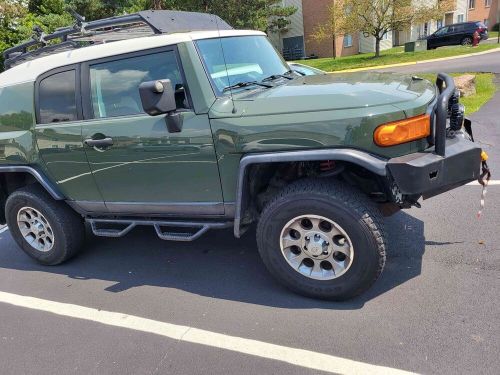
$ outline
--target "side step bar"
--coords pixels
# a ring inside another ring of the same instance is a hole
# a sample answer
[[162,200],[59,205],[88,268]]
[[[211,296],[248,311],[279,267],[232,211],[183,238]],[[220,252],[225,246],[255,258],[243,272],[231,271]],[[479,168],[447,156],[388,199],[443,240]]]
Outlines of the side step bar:
[[[167,221],[131,219],[105,219],[87,218],[86,221],[90,224],[93,234],[100,237],[114,237],[116,238],[124,236],[137,226],[153,226],[159,238],[166,241],[176,241],[189,242],[198,239],[210,229],[221,229],[233,227],[233,222],[198,222],[176,221]],[[172,229],[178,229],[173,232]],[[183,231],[178,231],[179,229],[183,229]]]

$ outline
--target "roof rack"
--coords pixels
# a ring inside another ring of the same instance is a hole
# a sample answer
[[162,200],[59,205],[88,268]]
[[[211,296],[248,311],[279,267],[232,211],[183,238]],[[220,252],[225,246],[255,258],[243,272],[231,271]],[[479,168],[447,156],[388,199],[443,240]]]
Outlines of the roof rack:
[[[46,35],[38,25],[33,28],[33,35],[31,39],[17,46],[8,49],[3,52],[4,68],[8,69],[19,63],[63,50],[85,47],[89,45],[136,38],[142,36],[183,32],[217,30],[229,30],[233,28],[218,16],[210,14],[180,11],[155,10],[141,11],[133,14],[113,17],[94,21],[85,22],[85,18],[73,11],[69,10],[75,20],[75,25],[58,29],[53,33]],[[58,44],[50,42],[55,40],[59,40]]]

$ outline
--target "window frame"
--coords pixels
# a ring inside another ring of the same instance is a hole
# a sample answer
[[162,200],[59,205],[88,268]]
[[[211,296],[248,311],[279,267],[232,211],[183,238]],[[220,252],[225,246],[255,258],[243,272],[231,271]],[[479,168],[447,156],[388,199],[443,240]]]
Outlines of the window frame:
[[102,121],[112,119],[126,118],[142,116],[150,116],[146,113],[141,113],[124,115],[107,117],[95,117],[94,114],[92,102],[90,75],[90,69],[92,65],[123,60],[136,57],[141,57],[166,52],[173,52],[176,59],[184,86],[188,108],[181,108],[177,110],[180,112],[193,112],[194,108],[182,63],[178,50],[177,45],[168,45],[170,46],[165,46],[115,55],[107,57],[90,60],[81,63],[81,70],[80,68],[81,80],[82,106],[83,120],[88,121]]
[[351,34],[345,34],[343,37],[343,48],[348,48],[353,47],[353,35]]
[[491,7],[492,3],[492,0],[484,0],[485,4],[485,8],[487,8]]
[[[34,89],[35,93],[34,97],[35,111],[35,127],[46,126],[58,124],[68,124],[80,121],[83,119],[82,97],[81,92],[81,69],[80,64],[73,64],[65,66],[59,67],[48,71],[38,76],[35,82],[35,87]],[[40,93],[39,91],[41,82],[46,79],[57,74],[66,72],[69,71],[75,71],[75,92],[76,114],[77,115],[75,120],[62,122],[52,123],[41,123],[40,106]]]
[[476,5],[476,0],[468,0],[468,9],[475,9]]

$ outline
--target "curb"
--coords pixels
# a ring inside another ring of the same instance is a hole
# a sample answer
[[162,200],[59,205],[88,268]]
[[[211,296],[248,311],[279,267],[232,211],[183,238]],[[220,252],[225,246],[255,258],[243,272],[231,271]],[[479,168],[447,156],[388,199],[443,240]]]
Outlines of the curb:
[[384,65],[368,67],[357,68],[349,69],[339,71],[327,72],[330,74],[334,74],[354,72],[374,70],[383,69],[394,67],[408,66],[427,63],[443,61],[452,60],[469,57],[477,56],[491,53],[500,52],[500,47],[485,51],[467,54],[446,57],[426,60],[409,62],[400,63]]

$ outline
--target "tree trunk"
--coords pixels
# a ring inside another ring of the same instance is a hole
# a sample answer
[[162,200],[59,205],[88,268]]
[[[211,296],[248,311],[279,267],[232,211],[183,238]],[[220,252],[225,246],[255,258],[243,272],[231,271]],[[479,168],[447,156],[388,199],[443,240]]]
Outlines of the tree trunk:
[[162,0],[153,0],[152,3],[152,9],[157,10],[161,10],[162,8]]
[[375,39],[375,57],[380,57],[380,46],[381,38],[377,37],[375,37],[376,41]]
[[332,45],[333,49],[332,55],[333,53],[333,59],[336,59],[336,35],[333,35],[333,41]]

